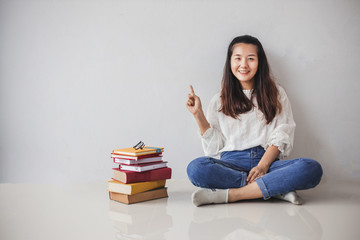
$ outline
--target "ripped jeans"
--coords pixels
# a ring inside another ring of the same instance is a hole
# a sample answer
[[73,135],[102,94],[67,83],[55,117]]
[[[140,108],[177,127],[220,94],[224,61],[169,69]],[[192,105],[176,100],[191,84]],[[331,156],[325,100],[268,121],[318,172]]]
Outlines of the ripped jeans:
[[[221,158],[217,159],[210,157],[201,157],[194,160],[187,166],[187,173],[190,180],[195,186],[203,188],[218,189],[240,188],[246,185],[246,179],[249,172],[253,167],[257,166],[266,150],[260,146],[241,151],[230,151],[221,153]],[[297,190],[303,190],[315,187],[319,184],[323,173],[321,165],[315,160],[304,158],[289,160],[282,160],[276,159],[271,165],[267,173],[263,176],[257,179],[256,181],[262,193],[264,199],[268,199],[272,196],[286,193]]]

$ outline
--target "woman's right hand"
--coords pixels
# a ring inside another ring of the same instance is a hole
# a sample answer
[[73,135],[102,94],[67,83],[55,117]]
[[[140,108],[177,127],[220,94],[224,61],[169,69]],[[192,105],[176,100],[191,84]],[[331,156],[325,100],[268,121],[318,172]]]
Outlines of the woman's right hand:
[[201,103],[200,98],[196,95],[195,94],[192,85],[190,85],[190,92],[188,95],[188,99],[186,103],[186,106],[191,113],[192,113],[196,120],[198,124],[200,131],[201,135],[203,135],[210,127],[210,125],[205,116],[203,112]]
[[195,116],[202,113],[202,107],[200,98],[196,95],[195,96],[194,90],[191,84],[190,87],[190,93],[188,94],[188,98],[186,104],[187,109]]

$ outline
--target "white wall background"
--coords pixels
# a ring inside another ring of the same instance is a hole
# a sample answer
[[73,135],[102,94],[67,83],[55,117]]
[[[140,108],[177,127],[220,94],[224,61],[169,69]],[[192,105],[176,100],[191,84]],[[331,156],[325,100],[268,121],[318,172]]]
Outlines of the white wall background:
[[194,85],[195,90],[202,99],[205,109],[209,100],[219,89],[227,46],[236,35],[250,34],[259,38],[267,53],[273,73],[279,83],[285,87],[291,100],[295,119],[298,125],[292,157],[304,156],[317,159],[323,166],[325,172],[324,183],[338,179],[360,180],[359,146],[360,142],[359,74],[360,38],[360,1],[329,1],[325,0],[293,1],[234,1],[116,0],[78,0],[72,1],[22,0],[0,0],[0,182],[49,182],[66,183],[110,178],[114,165],[109,157],[112,149],[131,146],[142,139],[146,144],[165,147],[164,155],[173,171],[173,178],[186,178],[186,166],[193,158],[203,155],[195,121],[184,106],[190,83]]

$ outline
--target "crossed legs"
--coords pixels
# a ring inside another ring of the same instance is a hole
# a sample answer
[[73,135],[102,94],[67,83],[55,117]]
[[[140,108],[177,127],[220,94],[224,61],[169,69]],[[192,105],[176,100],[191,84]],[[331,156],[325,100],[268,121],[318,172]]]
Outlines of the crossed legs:
[[188,171],[189,178],[194,185],[202,188],[193,193],[192,197],[193,203],[197,206],[214,203],[221,203],[234,202],[242,200],[262,198],[266,199],[273,197],[281,199],[296,204],[302,204],[301,198],[296,194],[295,190],[306,189],[314,187],[318,184],[321,178],[322,172],[321,166],[316,161],[309,159],[299,159],[284,161],[277,161],[274,165],[269,173],[251,184],[246,185],[245,181],[247,173],[230,164],[211,158],[205,157],[196,159],[188,165]]

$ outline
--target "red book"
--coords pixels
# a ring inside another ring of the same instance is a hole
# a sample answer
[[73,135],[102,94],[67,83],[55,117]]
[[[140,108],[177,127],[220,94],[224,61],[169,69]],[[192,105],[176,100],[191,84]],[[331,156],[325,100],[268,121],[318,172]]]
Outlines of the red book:
[[120,170],[117,168],[113,168],[113,179],[127,184],[128,183],[132,183],[150,181],[155,181],[159,180],[170,179],[171,177],[172,172],[171,168],[167,167],[165,168],[161,168],[143,172],[137,172],[124,170]]

